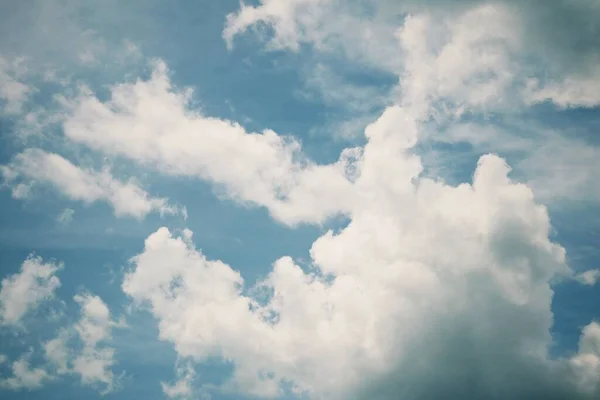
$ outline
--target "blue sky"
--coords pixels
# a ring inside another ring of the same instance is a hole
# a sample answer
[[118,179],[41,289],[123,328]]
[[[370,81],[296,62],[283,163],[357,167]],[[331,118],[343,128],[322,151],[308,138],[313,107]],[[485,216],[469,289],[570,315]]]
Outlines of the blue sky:
[[200,399],[416,399],[427,398],[594,399],[600,394],[599,236],[600,104],[600,8],[594,0],[544,2],[407,0],[402,2],[383,0],[138,1],[129,2],[52,0],[21,3],[0,0],[0,396],[7,399],[97,398]]

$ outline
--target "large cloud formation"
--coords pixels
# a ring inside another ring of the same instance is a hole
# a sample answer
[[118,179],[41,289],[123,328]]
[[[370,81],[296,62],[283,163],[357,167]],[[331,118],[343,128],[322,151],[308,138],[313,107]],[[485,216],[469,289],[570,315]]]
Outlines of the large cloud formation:
[[189,230],[177,237],[164,227],[147,238],[144,251],[132,259],[133,269],[124,279],[123,290],[137,301],[148,305],[159,322],[160,337],[173,343],[179,355],[201,361],[217,355],[232,362],[235,367],[230,386],[258,396],[280,396],[282,383],[292,382],[295,391],[317,398],[445,398],[557,399],[593,397],[597,392],[597,330],[594,324],[585,329],[580,354],[570,360],[550,359],[552,280],[569,273],[564,249],[548,239],[550,225],[546,209],[535,202],[530,188],[510,181],[508,165],[500,158],[490,154],[480,158],[471,183],[455,187],[420,176],[420,159],[410,152],[418,139],[418,123],[400,107],[392,107],[365,131],[369,141],[357,163],[352,189],[356,195],[348,226],[337,233],[330,231],[315,241],[310,251],[314,269],[305,271],[287,257],[275,261],[271,274],[253,290],[244,290],[242,277],[225,263],[207,260],[193,245]]
[[[552,283],[571,275],[564,248],[550,239],[551,224],[547,212],[530,187],[512,179],[507,161],[492,153],[480,156],[469,183],[451,185],[426,175],[416,147],[424,137],[425,125],[434,117],[450,122],[464,114],[520,107],[547,100],[560,107],[597,105],[600,100],[588,84],[598,72],[589,61],[580,69],[554,56],[534,12],[511,1],[487,2],[482,5],[465,0],[455,12],[436,0],[438,11],[417,12],[416,2],[381,2],[371,22],[355,17],[362,2],[347,2],[342,12],[331,18],[339,2],[328,0],[263,0],[229,16],[223,37],[231,44],[240,33],[265,23],[272,29],[270,47],[297,50],[307,42],[320,52],[340,47],[347,57],[391,71],[400,78],[393,104],[364,130],[366,145],[344,149],[335,163],[320,165],[307,158],[299,141],[270,131],[250,132],[235,122],[209,117],[190,107],[191,92],[173,87],[165,62],[156,61],[150,78],[113,86],[101,99],[89,90],[61,103],[67,106],[61,124],[67,141],[98,153],[126,160],[168,176],[183,176],[211,182],[223,194],[239,202],[266,208],[274,219],[287,225],[326,223],[331,216],[344,215],[349,221],[343,229],[327,232],[312,243],[309,267],[287,256],[276,260],[270,273],[256,285],[246,287],[240,272],[218,260],[208,260],[194,244],[192,231],[172,232],[165,226],[147,237],[143,251],[134,256],[121,288],[137,304],[150,310],[158,322],[160,339],[171,342],[187,368],[179,370],[180,381],[162,388],[169,397],[193,396],[193,364],[219,357],[233,365],[233,373],[223,388],[260,397],[279,397],[287,391],[317,399],[594,399],[600,395],[600,326],[592,321],[584,329],[575,355],[552,357]],[[155,203],[138,187],[132,192],[147,201],[141,210],[124,210],[114,194],[127,185],[85,170],[40,150],[27,150],[3,169],[6,180],[47,180],[75,199],[109,201],[116,211],[141,216],[168,203]],[[96,349],[114,325],[106,308],[90,297],[78,297],[84,313],[76,329],[84,343],[83,356],[71,362],[84,381],[98,381],[112,388],[112,352]],[[85,185],[78,189],[26,165],[40,161],[61,166]],[[570,15],[576,19],[598,14],[591,1],[579,0]],[[45,349],[59,371],[67,367],[58,341]],[[593,60],[598,46],[583,40],[582,45]],[[522,63],[524,53],[539,47],[531,63]],[[536,69],[545,60],[552,61],[549,71]],[[342,30],[356,21],[356,27],[348,36]],[[567,2],[549,12],[552,20]]]
[[[537,203],[531,188],[510,179],[507,162],[492,153],[479,158],[471,183],[454,186],[423,175],[423,165],[415,150],[427,120],[443,108],[451,114],[497,107],[512,90],[511,51],[519,42],[505,27],[510,15],[506,9],[485,6],[452,17],[447,26],[452,39],[436,51],[422,44],[438,38],[431,15],[412,16],[394,33],[399,48],[407,54],[398,105],[388,107],[379,118],[365,129],[366,146],[344,150],[336,163],[320,166],[304,156],[300,143],[271,131],[252,133],[237,124],[202,115],[189,107],[190,92],[172,87],[165,63],[157,62],[149,79],[114,86],[107,101],[88,93],[71,100],[63,131],[70,140],[109,155],[118,155],[167,175],[193,177],[208,181],[239,202],[266,207],[274,218],[286,224],[322,223],[338,213],[349,217],[349,224],[339,232],[330,231],[315,241],[311,248],[312,268],[303,269],[287,256],[275,262],[271,273],[256,287],[245,287],[242,276],[227,264],[206,259],[193,244],[190,230],[178,236],[163,227],[147,238],[144,251],[132,259],[132,270],[125,277],[122,289],[138,303],[147,305],[158,320],[161,340],[171,341],[180,356],[199,362],[219,356],[235,365],[227,389],[263,397],[279,397],[286,387],[314,398],[432,398],[591,399],[598,394],[598,336],[595,322],[584,329],[578,354],[560,359],[551,357],[552,282],[570,274],[564,249],[549,239],[551,225],[545,207]],[[444,62],[463,52],[470,54],[469,69]],[[190,380],[185,377],[176,393],[190,394]],[[166,386],[167,395],[177,388]]]

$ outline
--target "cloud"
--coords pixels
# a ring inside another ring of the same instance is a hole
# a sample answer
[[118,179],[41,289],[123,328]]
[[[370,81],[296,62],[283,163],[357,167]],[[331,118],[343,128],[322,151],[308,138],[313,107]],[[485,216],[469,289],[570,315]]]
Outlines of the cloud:
[[[0,386],[14,390],[40,388],[46,382],[63,375],[72,374],[80,375],[83,385],[99,386],[104,394],[114,389],[117,383],[111,367],[116,364],[114,357],[114,349],[105,344],[111,337],[112,328],[122,325],[112,320],[109,309],[100,297],[87,293],[80,293],[73,298],[81,309],[80,319],[73,325],[61,328],[56,336],[42,344],[43,355],[47,363],[41,367],[31,368],[29,362],[34,352],[26,353],[12,364],[13,376],[0,381]],[[30,255],[21,265],[20,272],[3,279],[0,294],[0,324],[19,328],[23,326],[22,320],[27,313],[36,310],[43,302],[54,298],[56,289],[61,285],[56,273],[63,268],[63,263],[44,262],[42,258]],[[8,361],[6,356],[0,355],[0,364]],[[76,335],[79,339],[81,346],[77,346],[73,340]]]
[[190,91],[179,91],[172,87],[166,66],[162,61],[157,61],[150,80],[112,86],[110,99],[104,103],[92,95],[85,95],[70,101],[70,111],[64,122],[64,132],[68,139],[109,155],[124,156],[146,167],[154,168],[167,175],[196,177],[214,183],[218,190],[239,202],[267,207],[274,217],[291,225],[301,222],[319,222],[347,208],[349,183],[345,171],[353,156],[346,152],[337,164],[323,166],[314,164],[301,153],[301,145],[294,138],[280,136],[270,130],[259,133],[250,133],[237,123],[204,116],[188,107]]
[[442,128],[435,126],[429,128],[421,143],[427,151],[420,152],[428,168],[439,171],[445,169],[452,174],[457,172],[452,166],[454,158],[465,159],[465,152],[438,152],[430,151],[431,147],[440,144],[462,145],[468,144],[473,148],[469,151],[473,155],[495,151],[511,160],[520,178],[528,183],[539,201],[552,206],[576,206],[583,201],[595,203],[600,201],[600,190],[594,183],[596,177],[600,172],[600,147],[583,139],[587,133],[579,126],[574,126],[574,132],[557,128],[545,126],[537,122],[506,118],[498,125],[485,121],[474,121],[453,123]]
[[62,329],[56,337],[44,343],[43,346],[45,358],[53,365],[56,370],[56,373],[60,375],[68,373],[69,370],[68,365],[68,361],[71,356],[71,350],[68,346],[69,336],[69,331],[66,329]]
[[600,269],[593,269],[581,273],[576,275],[575,278],[577,280],[581,283],[585,285],[592,286],[594,286],[600,278]]
[[65,208],[58,216],[57,218],[57,222],[62,225],[65,226],[71,223],[73,219],[73,216],[75,212],[74,210],[69,208]]
[[45,382],[52,379],[48,372],[41,368],[30,368],[29,361],[30,354],[26,354],[12,364],[12,376],[0,380],[0,388],[3,388],[13,390],[20,390],[24,389],[31,390],[40,388]]
[[[121,325],[112,320],[110,310],[100,297],[87,293],[82,293],[75,296],[74,300],[80,306],[80,318],[71,326],[63,328],[58,332],[57,336],[43,344],[44,355],[56,376],[71,375],[79,375],[82,385],[98,388],[103,395],[116,389],[119,382],[111,368],[116,364],[115,355],[115,349],[106,344],[112,337],[112,329]],[[80,346],[76,344],[75,338],[77,338]]]
[[[329,5],[330,0],[286,0],[282,1],[272,0],[261,1],[259,6],[249,6],[245,4],[240,4],[240,10],[236,13],[228,14],[226,26],[222,34],[230,47],[234,37],[244,32],[252,26],[262,22],[273,27],[274,34],[271,40],[271,46],[278,48],[287,47],[296,50],[303,34],[309,33],[305,26],[314,24],[323,8]],[[309,9],[313,9],[318,12],[311,15]]]
[[589,76],[577,77],[578,76],[564,78],[562,81],[556,81],[545,84],[540,84],[538,80],[534,79],[530,80],[524,93],[526,101],[532,104],[550,101],[562,108],[568,108],[585,107],[590,108],[600,106],[600,70]]
[[62,268],[62,264],[50,262],[45,263],[41,257],[29,256],[22,264],[19,272],[3,279],[0,294],[0,323],[6,325],[19,325],[23,317],[29,312],[34,310],[43,302],[53,298],[56,290],[60,285],[60,281],[55,273]]
[[[172,343],[179,357],[191,363],[177,370],[177,382],[161,385],[165,396],[178,398],[192,395],[193,363],[220,357],[234,367],[224,389],[260,397],[279,397],[290,387],[293,394],[319,399],[410,399],[430,398],[593,399],[599,395],[599,327],[594,321],[584,328],[577,352],[571,357],[552,357],[552,281],[571,274],[563,247],[549,239],[551,224],[546,208],[539,203],[541,180],[529,179],[530,185],[514,182],[507,161],[493,153],[479,157],[471,182],[450,186],[434,174],[429,177],[415,147],[423,140],[424,121],[439,118],[447,122],[467,112],[484,113],[549,99],[561,107],[594,106],[594,94],[576,86],[590,77],[590,71],[579,71],[578,79],[572,67],[541,46],[533,57],[554,59],[548,79],[526,87],[531,70],[522,67],[520,57],[543,39],[526,39],[544,29],[534,24],[524,26],[523,21],[539,21],[509,1],[481,5],[465,0],[458,11],[419,9],[410,0],[397,7],[403,18],[382,20],[379,13],[354,27],[356,9],[345,7],[337,14],[328,0],[264,0],[229,17],[224,35],[228,41],[252,27],[267,25],[273,29],[271,48],[299,50],[305,42],[326,53],[338,48],[349,58],[379,66],[399,76],[397,105],[389,107],[365,131],[366,145],[343,150],[337,162],[319,166],[304,155],[299,141],[268,130],[256,134],[233,122],[207,116],[191,108],[192,91],[173,87],[165,63],[157,61],[149,78],[109,87],[108,97],[86,92],[62,102],[68,108],[62,125],[66,139],[107,155],[126,158],[165,175],[191,177],[211,182],[219,193],[242,203],[266,207],[274,218],[286,224],[321,223],[333,215],[345,215],[350,221],[344,228],[321,235],[310,248],[311,265],[304,268],[289,256],[276,260],[269,274],[255,286],[246,286],[241,273],[219,260],[208,260],[193,243],[191,230],[175,234],[164,226],[146,238],[143,252],[133,257],[121,288],[141,307],[146,307],[157,319],[160,339]],[[50,182],[68,197],[85,202],[107,201],[118,215],[142,216],[169,206],[164,199],[153,199],[133,181],[121,182],[108,173],[85,170],[55,154],[29,148],[1,170],[15,197],[27,197],[34,182]],[[115,387],[115,351],[107,344],[115,324],[106,305],[99,297],[84,293],[74,297],[82,312],[71,333],[64,331],[44,345],[45,356],[59,374],[76,373],[84,384],[99,385],[106,393]],[[516,165],[533,172],[562,148],[553,144]],[[557,167],[549,180],[559,177],[561,197],[576,192]],[[586,284],[597,278],[591,271],[577,277]],[[82,345],[79,351],[68,347],[75,334]],[[594,151],[585,154],[585,169],[593,159]],[[361,58],[358,54],[384,38]],[[32,371],[26,362],[18,374]],[[331,96],[332,101],[344,101],[345,96]],[[482,138],[462,136],[474,143]]]
[[412,150],[419,136],[419,126],[407,110],[393,106],[365,130],[368,141],[359,158],[353,184],[359,199],[353,202],[348,226],[338,233],[328,232],[313,243],[311,250],[313,269],[305,271],[287,256],[276,261],[270,274],[254,288],[245,288],[241,275],[223,262],[208,260],[192,243],[189,230],[177,237],[163,227],[146,239],[144,251],[131,259],[132,269],[125,277],[122,289],[140,305],[146,305],[158,320],[160,339],[172,342],[179,355],[201,362],[217,355],[232,363],[235,369],[226,387],[260,397],[278,397],[284,383],[291,383],[295,393],[304,393],[313,398],[417,398],[462,397],[483,398],[494,392],[501,398],[586,398],[594,395],[596,380],[589,381],[584,391],[575,382],[583,376],[594,376],[588,364],[574,369],[575,361],[550,357],[552,317],[552,279],[569,274],[563,247],[549,241],[550,224],[546,209],[536,203],[529,187],[511,181],[507,164],[494,154],[480,158],[471,183],[454,186],[419,175],[423,168]]
[[50,184],[67,197],[73,200],[78,200],[88,204],[98,201],[105,201],[113,207],[116,216],[129,216],[140,219],[153,211],[161,214],[176,214],[182,212],[178,208],[170,205],[166,199],[150,197],[134,180],[123,182],[115,179],[107,168],[100,172],[79,167],[57,154],[47,152],[43,150],[30,148],[15,156],[9,165],[0,166],[0,170],[7,185],[12,185],[12,195],[16,198],[30,198],[32,187],[37,184]]
[[0,56],[0,99],[3,104],[2,112],[6,115],[21,114],[24,103],[29,99],[29,95],[35,90],[31,85],[23,82],[23,78],[27,71],[24,60],[20,59],[16,59],[11,62],[5,58]]
[[[38,78],[59,83],[64,80],[69,81],[81,73],[93,71],[96,78],[100,76],[106,78],[117,72],[122,73],[125,66],[130,70],[140,61],[139,49],[126,37],[132,35],[133,19],[128,19],[125,28],[116,33],[119,19],[127,14],[123,5],[113,1],[93,1],[93,4],[84,5],[76,1],[68,0],[55,0],[43,1],[35,0],[31,7],[20,4],[13,4],[0,18],[4,33],[0,39],[0,52],[8,59],[26,55],[28,71]],[[88,7],[93,7],[97,12],[87,13]],[[134,11],[137,5],[130,4]],[[107,26],[111,26],[106,30],[102,29]]]
[[304,44],[309,44],[316,54],[323,54],[339,57],[372,68],[379,68],[389,71],[398,71],[402,63],[396,51],[397,45],[393,33],[398,26],[397,14],[379,12],[380,2],[370,4],[362,1],[303,0],[264,0],[253,6],[242,3],[239,10],[228,15],[222,35],[228,46],[232,48],[235,38],[251,30],[267,42],[267,49],[299,51]]
[[177,366],[176,370],[177,378],[178,378],[176,382],[172,384],[161,382],[161,387],[164,394],[171,399],[191,399],[193,394],[192,383],[195,377],[195,371],[192,364],[188,363],[189,364]]
[[580,340],[579,347],[579,351],[577,355],[570,360],[575,369],[579,372],[578,376],[579,378],[578,383],[582,389],[590,393],[597,393],[600,386],[598,382],[600,374],[600,325],[596,322],[592,322],[584,328]]
[[[470,105],[497,100],[497,91],[527,85],[526,100],[529,104],[549,100],[561,107],[594,107],[600,104],[600,97],[595,89],[599,71],[600,47],[594,39],[600,34],[597,21],[600,16],[600,8],[595,1],[585,0],[575,2],[562,0],[552,2],[501,0],[490,2],[476,0],[448,1],[433,0],[364,2],[359,0],[336,2],[328,0],[261,0],[254,6],[242,5],[238,11],[228,15],[222,35],[231,48],[234,39],[252,28],[256,32],[261,32],[269,48],[297,50],[303,45],[309,45],[317,54],[340,55],[347,60],[378,67],[403,77],[402,71],[408,69],[424,77],[417,82],[446,94],[460,94],[459,99]],[[421,64],[421,68],[414,68],[414,55],[403,54],[398,45],[391,40],[394,29],[407,29],[406,23],[425,18],[430,20],[433,27],[428,33],[437,32],[436,37],[422,37],[418,42],[421,56],[429,56],[429,63]],[[457,93],[453,84],[468,76],[475,81],[467,94],[463,84]],[[513,57],[507,58],[502,47],[509,37]],[[511,106],[510,102],[493,106]],[[440,42],[447,42],[440,52]]]
[[427,13],[408,16],[396,34],[404,54],[404,71],[400,78],[401,98],[404,105],[414,108],[414,112],[428,119],[433,107],[443,108],[438,113],[449,109],[452,113],[460,115],[464,110],[477,110],[498,109],[507,99],[507,92],[513,84],[516,66],[510,55],[519,48],[519,26],[515,24],[511,14],[502,7],[487,4],[472,9],[456,17],[437,18]]
[[75,329],[80,339],[83,343],[83,348],[72,361],[72,372],[81,376],[82,385],[101,385],[103,393],[108,393],[115,388],[115,377],[111,369],[116,363],[114,357],[115,349],[103,345],[111,336],[111,330],[116,324],[111,318],[109,309],[100,297],[89,294],[75,295],[74,299],[81,308],[81,318],[75,325]]

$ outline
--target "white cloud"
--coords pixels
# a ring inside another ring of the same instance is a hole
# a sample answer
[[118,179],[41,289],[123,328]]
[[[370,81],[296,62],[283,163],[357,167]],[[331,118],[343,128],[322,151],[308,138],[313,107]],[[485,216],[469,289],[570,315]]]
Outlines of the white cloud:
[[[487,1],[470,0],[447,2],[437,0],[364,2],[351,0],[342,2],[326,0],[260,0],[256,6],[241,5],[238,11],[228,16],[223,36],[230,48],[235,38],[249,30],[264,33],[263,27],[270,28],[264,38],[270,48],[298,50],[301,44],[308,44],[318,54],[340,56],[349,61],[375,66],[403,77],[407,72],[420,77],[410,84],[422,85],[416,89],[420,96],[427,96],[433,89],[443,96],[454,95],[465,105],[485,105],[487,111],[514,106],[513,101],[521,102],[521,94],[529,104],[550,100],[560,107],[594,107],[600,104],[597,87],[600,47],[594,39],[600,32],[596,22],[600,16],[600,9],[594,1],[555,1],[551,4],[541,1],[518,2],[510,0]],[[403,54],[393,42],[391,31],[400,28],[403,21],[412,24],[427,19],[428,30],[418,41],[420,59],[415,60],[415,54]],[[500,91],[514,90],[513,99],[500,101]],[[531,76],[547,77],[543,85]],[[521,93],[515,89],[533,83]]]
[[43,345],[45,357],[54,367],[59,375],[68,373],[69,369],[68,364],[71,350],[68,346],[69,334],[68,330],[65,329],[60,331],[56,337],[44,343]]
[[75,301],[81,306],[81,318],[74,327],[83,343],[82,351],[72,360],[72,372],[80,375],[82,384],[87,385],[103,385],[102,393],[107,393],[113,390],[116,384],[114,375],[111,369],[116,363],[114,357],[115,349],[103,345],[111,336],[112,327],[116,324],[111,318],[109,309],[103,301],[97,296],[86,294],[74,296]]
[[428,118],[432,104],[442,108],[449,108],[451,112],[460,114],[464,110],[498,108],[507,100],[506,92],[514,82],[516,66],[510,55],[519,48],[519,27],[507,10],[499,5],[487,4],[474,8],[456,17],[439,18],[429,14],[419,14],[407,17],[402,28],[398,29],[397,36],[404,54],[404,71],[399,79],[402,92],[402,102],[407,106],[412,107],[417,114]]
[[[251,133],[235,123],[205,116],[189,107],[192,91],[175,89],[170,82],[166,65],[157,61],[150,79],[113,86],[109,100],[101,101],[90,92],[64,102],[69,109],[64,124],[64,132],[69,139],[110,155],[120,155],[169,175],[197,177],[213,182],[218,190],[242,203],[256,204],[268,208],[274,218],[291,225],[304,222],[320,223],[335,214],[348,214],[356,200],[347,169],[355,168],[350,155],[331,165],[316,165],[304,157],[297,141],[268,130],[262,133]],[[399,102],[419,119],[456,117],[466,111],[491,112],[520,105],[520,84],[527,79],[519,64],[526,29],[515,15],[515,8],[504,3],[486,4],[454,12],[416,12],[401,23],[397,20],[375,36],[387,35],[394,41],[401,67],[387,68],[400,76]],[[333,17],[329,2],[267,1],[257,7],[245,6],[237,17],[231,14],[225,36],[231,38],[259,21],[284,26],[301,35],[293,40],[316,42],[315,38],[306,38],[313,19]],[[578,180],[560,178],[566,163],[556,163],[552,174],[532,159],[543,155],[539,151],[517,166],[530,174],[530,184],[541,199],[575,197],[583,186],[592,191],[586,177],[592,177],[593,149],[587,148],[590,157],[577,163]],[[324,96],[338,102],[348,98],[347,91],[356,92],[349,86]],[[26,196],[29,188],[25,183],[13,186],[14,195]],[[324,87],[318,74],[313,74],[315,85]],[[307,12],[309,4],[315,8],[314,12]],[[384,104],[386,99],[378,99],[375,103]]]
[[[121,325],[112,320],[109,309],[100,297],[86,293],[76,295],[74,299],[81,308],[81,314],[79,320],[72,326],[61,329],[56,337],[43,344],[45,358],[57,376],[72,375],[79,375],[82,385],[97,387],[103,395],[114,390],[119,382],[111,368],[116,364],[115,355],[115,349],[106,344],[112,337],[112,328]],[[75,337],[79,338],[81,346],[77,346],[74,342]]]
[[344,155],[339,163],[325,166],[316,165],[305,158],[300,151],[300,144],[292,138],[279,136],[270,129],[260,133],[248,133],[237,123],[204,116],[188,107],[190,91],[178,91],[172,88],[164,62],[157,62],[150,80],[113,86],[110,100],[104,103],[89,94],[71,101],[71,113],[64,122],[64,131],[68,138],[110,155],[121,155],[169,175],[196,177],[210,181],[229,196],[243,203],[252,203],[267,207],[275,218],[290,224],[306,221],[319,222],[335,213],[347,210],[350,199],[348,191],[350,187],[345,170],[350,159],[349,154]]
[[[485,5],[454,14],[414,13],[397,32],[397,49],[403,51],[402,70],[396,60],[384,65],[401,76],[400,106],[391,107],[365,130],[366,146],[343,151],[338,163],[317,166],[302,154],[299,142],[270,131],[251,133],[233,122],[207,117],[189,107],[191,92],[173,89],[164,63],[156,63],[151,79],[113,86],[106,102],[88,92],[66,102],[70,110],[63,124],[66,138],[107,154],[125,157],[173,176],[190,176],[210,181],[237,201],[266,207],[276,219],[292,225],[301,222],[319,223],[334,214],[346,214],[351,222],[338,233],[328,232],[316,240],[311,248],[312,270],[304,270],[287,256],[276,261],[270,274],[256,287],[246,288],[242,276],[224,262],[207,260],[192,243],[190,230],[177,237],[164,227],[147,237],[143,252],[135,256],[121,288],[139,304],[146,305],[159,322],[160,339],[172,342],[179,356],[201,362],[216,356],[231,362],[235,370],[225,388],[263,397],[280,396],[283,384],[292,382],[293,390],[317,398],[487,398],[493,393],[500,398],[593,398],[598,395],[598,325],[593,323],[584,329],[578,354],[569,359],[554,359],[548,354],[551,338],[553,278],[569,274],[563,247],[549,241],[550,223],[546,209],[534,200],[535,180],[530,181],[534,189],[509,179],[510,169],[502,158],[488,153],[479,160],[471,183],[451,187],[438,179],[422,177],[423,165],[413,148],[420,138],[423,120],[436,113],[456,115],[467,109],[483,111],[510,103],[510,92],[524,73],[513,64],[512,53],[520,48],[523,35],[511,7]],[[224,35],[228,40],[257,24],[268,23],[275,31],[271,46],[295,48],[308,40],[320,49],[328,49],[353,17],[332,12],[329,0],[265,0],[230,17]],[[19,157],[50,159],[78,179],[57,181],[38,167],[29,169],[15,162],[2,170],[9,182],[25,176],[29,181],[13,185],[13,196],[28,196],[30,179],[50,181],[70,197],[88,202],[102,200],[112,203],[116,213],[144,215],[157,207],[138,186],[74,166],[58,156],[31,149]],[[105,346],[114,323],[105,304],[93,295],[76,296],[83,315],[75,327],[84,349],[70,361],[61,336],[45,345],[46,355],[60,370],[65,364],[81,376],[83,384],[100,383],[109,390],[113,387],[114,350]],[[174,385],[161,384],[169,398],[191,394],[192,367],[183,370]],[[130,184],[142,207],[116,199],[113,193]],[[570,100],[553,100],[570,105],[590,102],[579,91],[563,88]],[[344,22],[322,34],[317,28],[332,15]],[[379,46],[365,57],[380,62]],[[362,24],[347,32],[369,33]]]
[[142,218],[152,211],[164,214],[176,214],[181,212],[178,208],[170,205],[166,199],[150,197],[133,179],[123,182],[115,179],[107,168],[100,172],[78,167],[59,155],[39,149],[27,149],[14,157],[10,164],[0,167],[0,171],[7,185],[12,185],[12,193],[14,198],[26,198],[31,196],[31,188],[38,183],[50,184],[70,199],[82,201],[87,204],[99,201],[105,201],[113,207],[115,215]]
[[583,329],[579,344],[579,352],[571,359],[571,363],[578,372],[578,384],[587,392],[592,393],[597,393],[600,389],[600,325],[596,322],[592,322]]
[[584,285],[593,286],[597,283],[600,278],[600,269],[593,269],[581,273],[576,275],[575,278],[577,280]]
[[29,256],[22,264],[19,272],[3,279],[0,294],[0,323],[8,325],[19,325],[22,319],[28,312],[36,309],[42,302],[52,298],[56,289],[60,286],[60,280],[56,276],[56,272],[62,268],[62,264],[49,262],[45,263],[40,257]]
[[[539,201],[552,206],[578,205],[582,200],[593,203],[600,201],[600,187],[594,183],[600,171],[600,148],[579,138],[580,132],[564,132],[558,129],[554,129],[529,121],[525,123],[507,118],[501,126],[483,122],[455,123],[440,131],[436,126],[422,140],[423,144],[441,143],[460,144],[470,143],[473,155],[494,151],[499,153],[511,160],[520,176],[531,187]],[[451,173],[457,173],[453,169],[453,158],[464,158],[464,153],[447,152],[443,153],[429,151],[426,146],[426,151],[421,153],[426,161],[427,167],[436,170],[449,169]]]
[[265,23],[273,28],[274,32],[271,45],[278,48],[286,47],[297,50],[303,34],[311,34],[305,27],[313,25],[323,12],[323,8],[333,2],[329,0],[261,0],[259,6],[249,6],[245,4],[240,4],[240,10],[236,13],[228,15],[226,26],[222,35],[231,47],[234,36],[244,32],[252,26],[261,23]]
[[[282,382],[292,382],[295,391],[308,393],[312,398],[397,398],[400,392],[407,398],[457,397],[466,390],[475,398],[483,398],[494,392],[503,398],[563,397],[577,398],[586,395],[570,384],[583,374],[568,362],[549,357],[552,290],[550,283],[555,277],[569,275],[564,249],[549,240],[550,222],[545,208],[535,203],[532,191],[526,186],[509,180],[509,167],[498,156],[486,155],[480,159],[472,183],[454,187],[419,175],[422,169],[419,158],[411,153],[421,128],[404,108],[392,107],[365,131],[368,141],[359,158],[353,184],[356,195],[350,213],[351,223],[339,233],[328,232],[315,241],[310,252],[315,270],[305,272],[287,256],[276,261],[269,276],[258,286],[246,292],[241,275],[223,262],[207,260],[192,244],[190,231],[177,238],[164,227],[148,237],[143,252],[132,259],[133,269],[124,279],[123,290],[139,304],[146,304],[158,320],[161,339],[172,342],[180,357],[192,357],[200,362],[217,355],[233,363],[234,372],[226,387],[261,397],[279,396]],[[516,377],[528,376],[526,382]]]
[[161,382],[161,387],[164,393],[168,398],[175,399],[191,399],[194,393],[192,387],[192,383],[195,377],[195,371],[192,364],[189,363],[185,365],[178,365],[176,369],[177,381],[172,384]]
[[558,106],[562,108],[587,107],[590,108],[600,106],[600,70],[587,76],[580,77],[574,76],[569,76],[558,82],[552,81],[543,85],[533,78],[524,92],[525,100],[532,104],[547,101],[551,101]]
[[48,372],[41,368],[31,368],[29,362],[30,353],[24,355],[12,364],[12,376],[0,380],[0,388],[3,388],[13,390],[19,390],[26,389],[30,390],[39,388],[47,381],[52,379]]
[[71,223],[73,219],[73,216],[75,212],[74,210],[69,208],[65,208],[58,216],[57,218],[57,222],[62,225],[67,225]]
[[[72,326],[61,328],[55,338],[42,343],[43,355],[48,364],[42,367],[30,368],[29,362],[34,350],[25,354],[12,364],[12,377],[0,380],[0,386],[14,390],[41,388],[45,382],[53,380],[62,375],[73,374],[79,375],[83,385],[100,386],[103,394],[113,390],[118,382],[110,368],[116,364],[114,356],[114,349],[105,345],[111,338],[112,328],[122,325],[112,320],[108,306],[97,296],[85,293],[76,295],[74,299],[81,307],[81,315],[78,321]],[[64,267],[62,263],[45,262],[39,257],[30,256],[22,263],[20,272],[3,279],[0,294],[0,324],[21,327],[23,316],[39,307],[41,303],[54,297],[56,289],[61,285],[56,273]],[[72,341],[75,333],[83,346],[77,348]],[[6,355],[0,355],[0,365],[8,361]]]
[[28,99],[30,94],[34,91],[33,87],[22,81],[23,77],[26,73],[25,61],[21,59],[17,59],[10,61],[0,56],[0,99],[3,104],[3,113],[9,115],[17,114],[21,113],[24,104]]
[[235,38],[249,30],[259,34],[267,43],[268,49],[299,51],[301,44],[310,44],[317,54],[323,54],[340,56],[364,66],[379,68],[389,71],[397,71],[401,64],[401,58],[396,55],[397,45],[392,34],[397,26],[398,16],[379,11],[379,4],[371,5],[359,1],[309,0],[260,0],[256,6],[242,4],[238,12],[229,14],[222,35],[230,49]]

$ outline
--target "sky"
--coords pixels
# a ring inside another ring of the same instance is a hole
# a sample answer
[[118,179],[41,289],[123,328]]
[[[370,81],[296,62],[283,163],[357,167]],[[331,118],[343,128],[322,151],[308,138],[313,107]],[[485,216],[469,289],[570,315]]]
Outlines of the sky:
[[275,399],[332,400],[509,399],[592,400],[600,397],[600,187],[600,3],[596,0],[402,0],[176,0],[35,0],[27,2],[0,1],[0,396],[4,399]]

